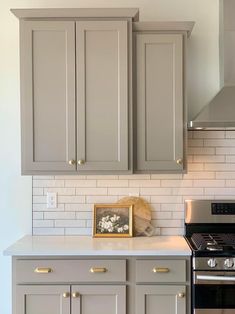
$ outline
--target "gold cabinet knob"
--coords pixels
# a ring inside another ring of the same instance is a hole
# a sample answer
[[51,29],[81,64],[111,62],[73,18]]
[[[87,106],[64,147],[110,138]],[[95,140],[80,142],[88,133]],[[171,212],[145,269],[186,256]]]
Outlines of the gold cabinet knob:
[[81,159],[79,161],[78,159],[78,164],[81,165],[85,164],[85,161]]
[[79,292],[73,292],[72,295],[73,298],[78,298],[80,296]]
[[108,271],[107,269],[102,267],[103,268],[96,267],[92,267],[90,270],[91,273],[104,273]]
[[185,293],[183,292],[179,293],[178,294],[179,299],[180,298],[184,298],[185,297]]
[[69,160],[69,165],[75,165],[76,163],[76,161],[72,159],[73,160]]
[[183,163],[183,159],[179,158],[181,159],[177,159],[176,162],[178,165],[182,165]]
[[166,273],[170,272],[170,269],[169,268],[161,267],[155,267],[155,269],[154,267],[152,271],[155,273]]
[[43,274],[51,273],[54,271],[50,268],[40,267],[36,267],[38,268],[35,268],[34,272],[36,273]]
[[63,298],[69,298],[70,297],[70,293],[68,292],[64,292],[63,294]]

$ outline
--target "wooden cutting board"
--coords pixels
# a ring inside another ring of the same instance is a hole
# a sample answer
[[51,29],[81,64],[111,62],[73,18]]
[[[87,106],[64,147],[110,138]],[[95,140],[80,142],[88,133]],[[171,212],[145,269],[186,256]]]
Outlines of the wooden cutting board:
[[[147,235],[152,235],[148,233],[150,232],[149,231],[153,232],[153,228],[151,224],[151,205],[141,197],[125,197],[121,199],[116,203],[123,204],[128,204],[133,205],[133,228],[134,228],[133,232],[135,236],[144,234]],[[149,230],[147,233],[145,231]]]

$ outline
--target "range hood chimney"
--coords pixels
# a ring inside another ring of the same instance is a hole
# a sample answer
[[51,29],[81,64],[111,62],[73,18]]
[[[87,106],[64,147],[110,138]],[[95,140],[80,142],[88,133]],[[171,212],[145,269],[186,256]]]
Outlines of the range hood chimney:
[[204,107],[194,119],[188,123],[188,130],[199,130],[203,129],[210,130],[235,130],[235,0],[220,0],[220,15],[219,19],[220,25],[219,47],[220,57],[220,79],[221,89],[217,95],[212,100],[209,104]]

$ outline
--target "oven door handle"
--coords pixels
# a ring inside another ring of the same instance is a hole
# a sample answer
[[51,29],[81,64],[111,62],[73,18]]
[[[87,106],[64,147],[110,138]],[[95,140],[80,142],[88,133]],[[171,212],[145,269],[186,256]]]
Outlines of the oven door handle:
[[235,282],[235,276],[227,276],[213,275],[215,276],[211,275],[196,275],[196,279],[198,280],[215,281],[231,281]]

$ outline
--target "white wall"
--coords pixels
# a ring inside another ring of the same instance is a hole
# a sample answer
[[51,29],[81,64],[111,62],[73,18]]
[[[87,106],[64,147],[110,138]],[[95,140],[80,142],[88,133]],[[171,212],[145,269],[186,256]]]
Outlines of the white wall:
[[[218,55],[218,0],[118,0],[37,0],[0,0],[0,107],[0,141],[1,145],[0,156],[0,211],[1,215],[0,224],[0,251],[24,234],[31,232],[31,177],[20,177],[20,135],[19,112],[19,88],[18,35],[18,21],[9,11],[10,8],[29,7],[140,7],[140,20],[195,20],[196,24],[189,46],[189,70],[190,74],[188,78],[189,102],[189,114],[190,118],[196,114],[200,108],[210,100],[219,88]],[[0,314],[11,314],[10,273],[10,259],[0,256]]]

